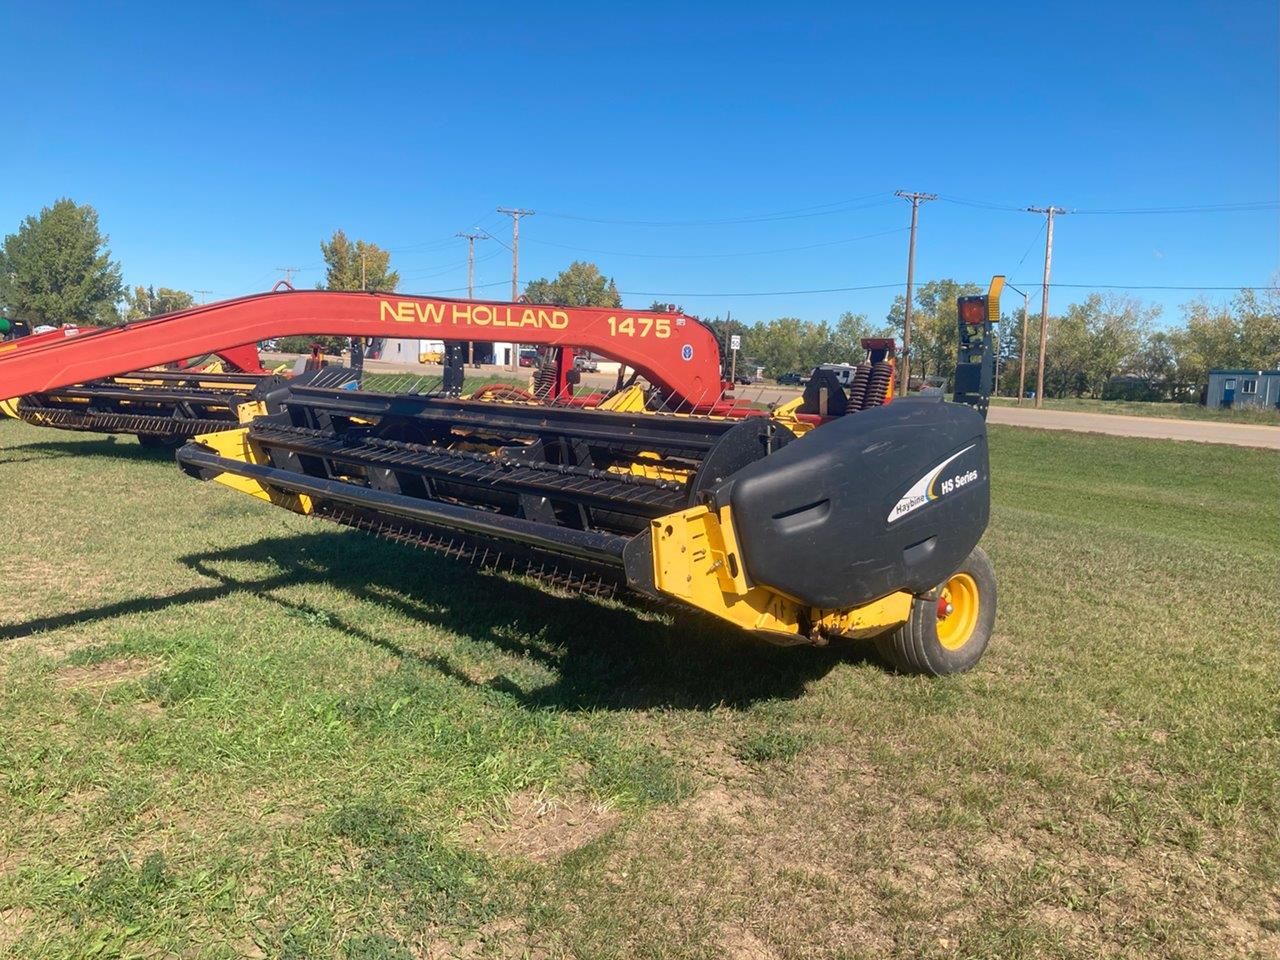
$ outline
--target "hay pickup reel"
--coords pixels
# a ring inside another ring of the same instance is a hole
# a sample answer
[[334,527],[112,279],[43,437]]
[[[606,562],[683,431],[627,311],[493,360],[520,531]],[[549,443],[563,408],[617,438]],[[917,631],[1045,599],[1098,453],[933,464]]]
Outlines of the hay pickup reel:
[[[167,364],[165,369],[149,369],[63,386],[58,389],[0,400],[0,413],[32,424],[66,430],[135,435],[145,447],[177,446],[196,434],[223,429],[238,422],[237,406],[253,398],[254,391],[271,375],[262,367],[256,345],[252,343],[218,350],[202,357],[183,359]],[[0,342],[0,360],[21,357],[39,348],[82,336],[97,337],[106,330],[66,326],[42,333],[16,336]]]
[[[814,373],[804,395],[771,410],[744,407],[725,395],[715,337],[695,319],[676,314],[362,294],[303,291],[258,295],[0,357],[0,395],[42,393],[238,343],[292,334],[506,340],[537,345],[555,361],[542,396],[385,393],[303,378],[272,383],[239,409],[240,426],[196,436],[176,454],[182,470],[282,507],[460,558],[599,594],[624,590],[694,608],[779,643],[822,643],[839,638],[875,638],[882,653],[899,669],[937,675],[966,670],[980,658],[994,626],[996,598],[994,572],[978,544],[989,517],[989,471],[984,417],[968,406],[932,398],[892,398],[891,343],[874,344],[856,403],[837,378]],[[584,397],[571,388],[574,347],[624,363],[647,382]]]

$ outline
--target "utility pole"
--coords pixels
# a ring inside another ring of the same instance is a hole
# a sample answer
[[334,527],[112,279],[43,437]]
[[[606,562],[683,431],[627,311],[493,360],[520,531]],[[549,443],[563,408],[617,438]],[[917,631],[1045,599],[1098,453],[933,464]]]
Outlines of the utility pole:
[[292,288],[292,278],[294,274],[298,272],[300,268],[292,267],[277,267],[276,270],[281,272],[285,275],[283,280]]
[[1027,306],[1028,300],[1027,291],[1021,291],[1009,282],[1005,284],[1012,292],[1023,294],[1023,351],[1018,356],[1018,407],[1023,406],[1023,397],[1027,396]]
[[908,193],[900,190],[894,193],[899,198],[910,200],[912,205],[905,305],[900,394],[904,396],[908,393],[909,386],[910,348],[910,337],[911,331],[914,263],[919,207],[920,203],[938,199],[937,195],[917,192]]
[[1044,399],[1044,380],[1045,358],[1047,343],[1047,323],[1049,304],[1049,289],[1051,269],[1054,220],[1055,215],[1068,213],[1065,209],[1050,205],[1046,207],[1028,207],[1028,212],[1047,214],[1046,243],[1042,289],[1042,306],[1040,330],[1039,353],[1037,367],[1037,384],[1035,402],[1035,408],[1042,408]]
[[207,302],[207,297],[214,291],[210,290],[195,290],[194,293],[200,296],[200,301],[202,305]]
[[[737,355],[740,343],[739,337],[735,335],[730,335],[731,363],[730,380],[731,384],[736,384],[736,363]],[[731,323],[731,311],[726,311],[726,327]]]
[[[534,215],[535,211],[519,208],[512,208],[498,207],[497,212],[511,216],[513,224],[512,257],[512,273],[511,302],[516,302],[519,297],[518,273],[519,269],[519,223],[522,216]],[[518,370],[518,363],[519,343],[512,342],[508,368],[513,372]]]
[[474,252],[474,244],[477,239],[487,239],[487,235],[480,232],[459,232],[455,235],[460,238],[465,238],[468,242],[468,299],[473,299],[474,289],[474,265],[475,261]]
[[512,278],[511,301],[515,303],[518,299],[519,240],[519,223],[522,216],[534,215],[536,211],[524,209],[499,207],[496,212],[510,216],[513,222],[512,261]]
[[[467,295],[468,299],[474,299],[474,247],[476,239],[488,239],[487,235],[477,230],[473,232],[458,232],[456,236],[468,240],[468,278]],[[463,363],[474,360],[473,343],[469,341],[463,341],[462,348]],[[449,364],[449,345],[446,341],[445,362],[447,368]],[[446,372],[446,388],[448,385],[448,376]]]
[[361,252],[361,289],[362,291],[366,290],[366,256],[363,250]]

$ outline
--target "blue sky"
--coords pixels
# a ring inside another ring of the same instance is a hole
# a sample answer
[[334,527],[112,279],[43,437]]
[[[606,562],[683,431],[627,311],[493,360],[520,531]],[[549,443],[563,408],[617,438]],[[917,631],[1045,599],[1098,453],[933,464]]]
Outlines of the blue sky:
[[[407,291],[457,293],[466,283],[465,243],[452,234],[478,226],[509,242],[511,224],[493,208],[509,204],[539,211],[522,223],[522,279],[553,273],[575,257],[593,259],[617,281],[631,307],[669,299],[694,312],[761,320],[784,314],[826,320],[849,308],[881,319],[897,289],[739,296],[903,282],[910,207],[890,194],[900,187],[998,207],[939,201],[923,206],[916,276],[980,280],[1000,271],[1039,295],[1043,218],[1005,208],[1052,203],[1084,211],[1276,201],[1280,195],[1279,21],[1273,0],[1228,3],[868,4],[234,4],[0,4],[8,105],[0,164],[0,233],[64,194],[97,207],[128,282],[211,290],[217,298],[268,288],[282,266],[302,267],[297,283],[314,284],[321,274],[318,241],[337,227],[390,248]],[[1076,213],[1058,221],[1054,282],[1143,286],[1255,284],[1271,280],[1280,264],[1280,211],[1143,214]],[[509,294],[510,252],[495,240],[478,244],[478,296]],[[1174,317],[1191,291],[1134,291]],[[1059,308],[1086,291],[1060,287],[1051,296]]]

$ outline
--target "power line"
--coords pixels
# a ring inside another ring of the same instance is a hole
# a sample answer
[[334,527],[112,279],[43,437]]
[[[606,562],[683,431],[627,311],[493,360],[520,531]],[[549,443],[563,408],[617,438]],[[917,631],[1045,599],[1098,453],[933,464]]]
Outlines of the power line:
[[[684,292],[623,290],[619,292],[627,295],[677,298],[684,297],[754,297],[799,295],[862,291],[905,287],[904,281],[882,284],[790,290],[719,292]],[[1051,282],[1049,288],[1086,289],[1142,290],[1219,291],[1237,291],[1249,289],[1267,289],[1269,284],[1164,286],[1160,285],[1065,283]]]
[[[513,247],[505,242],[499,237],[486,231],[482,231],[486,238],[494,241],[500,245],[501,247],[509,252],[513,252]],[[496,252],[495,255],[499,255]]]
[[[1268,200],[1217,204],[1183,205],[1125,208],[1071,208],[1066,211],[1074,215],[1129,215],[1249,212],[1280,209],[1280,201]],[[942,195],[938,198],[945,202],[969,207],[1014,212],[1024,212],[1028,209],[1021,205],[970,199]]]
[[1280,209],[1280,202],[1272,201],[1256,201],[1241,203],[1138,208],[1106,208],[1088,209],[1073,208],[1069,211],[1074,215],[1132,215],[1233,212],[1247,212]]
[[880,289],[899,288],[905,286],[901,281],[892,283],[813,289],[769,291],[734,292],[685,292],[624,290],[619,292],[626,295],[668,297],[672,298],[691,297],[744,297],[798,295],[873,290]]
[[[455,262],[450,265],[439,269],[431,268],[421,271],[402,275],[402,280],[415,279],[421,280],[444,275],[458,269],[458,264]],[[496,250],[491,253],[476,257],[475,261],[478,265],[501,255],[502,250]]]
[[[456,236],[452,234],[444,237],[391,247],[379,248],[388,253],[395,253],[412,250],[421,250],[429,248],[441,248],[452,246]],[[476,226],[493,216],[493,211],[486,211],[470,221]]]
[[890,230],[835,240],[803,245],[763,250],[708,254],[654,254],[595,249],[543,240],[532,240],[535,244],[601,255],[654,259],[728,259],[807,250],[839,245],[905,232],[910,228],[902,227]]
[[945,202],[953,204],[979,208],[1016,212],[1025,212],[1025,206],[977,200],[972,200],[945,195],[939,195],[939,199]]
[[1041,234],[1045,228],[1045,224],[1041,223],[1036,232],[1032,240],[1028,245],[1013,271],[1008,275],[1011,277],[1016,277],[1023,264],[1036,244]]
[[[457,287],[455,288],[438,289],[423,292],[424,295],[430,295],[457,292],[461,292],[469,288],[463,287]],[[504,284],[508,281],[502,280],[472,285],[472,289],[481,289]]]
[[1103,289],[1126,290],[1179,291],[1238,291],[1250,289],[1267,289],[1273,287],[1273,283],[1231,285],[1145,285],[1111,284],[1063,283],[1057,282],[1048,285],[1052,288]]
[[871,198],[885,196],[881,191],[859,197],[823,204],[772,213],[740,217],[692,220],[664,221],[600,218],[574,214],[543,211],[541,215],[555,218],[602,224],[652,226],[706,226],[773,221],[830,215],[885,205],[892,202],[891,198],[856,206],[849,206]]

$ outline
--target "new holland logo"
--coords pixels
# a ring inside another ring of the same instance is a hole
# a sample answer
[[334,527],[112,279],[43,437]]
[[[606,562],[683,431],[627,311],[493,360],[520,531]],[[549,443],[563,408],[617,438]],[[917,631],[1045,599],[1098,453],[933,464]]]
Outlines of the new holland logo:
[[948,466],[964,454],[973,449],[975,445],[971,444],[941,463],[920,479],[903,495],[888,515],[887,521],[891,523],[954,490],[978,480],[978,470],[969,470],[944,479],[939,482],[940,476]]

